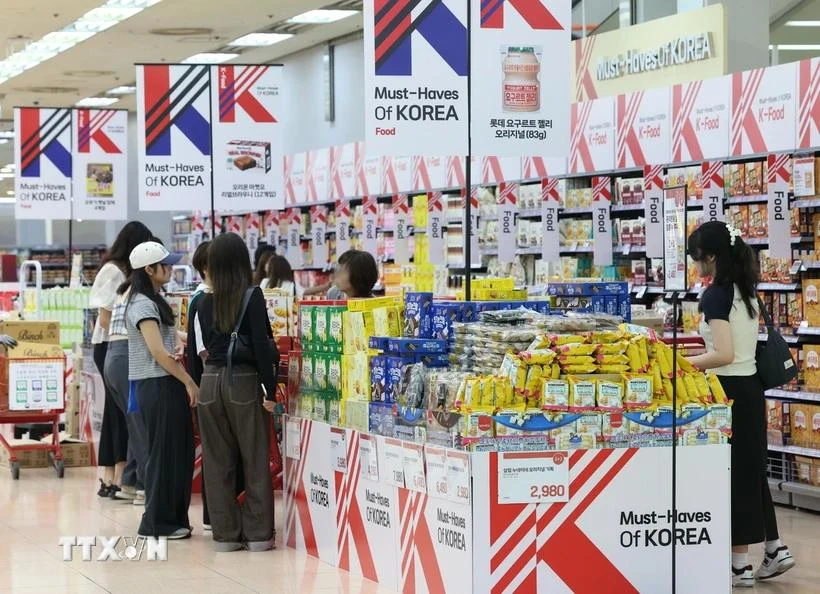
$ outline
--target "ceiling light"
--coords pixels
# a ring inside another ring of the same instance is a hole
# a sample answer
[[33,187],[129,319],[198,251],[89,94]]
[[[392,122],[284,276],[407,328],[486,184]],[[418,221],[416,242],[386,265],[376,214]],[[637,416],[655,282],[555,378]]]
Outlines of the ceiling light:
[[229,44],[229,46],[236,47],[258,47],[269,46],[293,37],[293,34],[269,33],[251,33],[235,40]]
[[794,27],[820,27],[820,21],[800,20],[794,20],[785,22],[785,26]]
[[57,31],[51,32],[0,61],[0,84],[28,70],[86,40],[94,35],[111,27],[158,3],[161,0],[109,0],[100,6],[88,12],[75,21]]
[[325,24],[334,22],[354,15],[360,11],[351,10],[317,9],[306,12],[289,19],[288,22],[302,24]]
[[779,51],[820,51],[820,44],[778,44],[774,45],[770,45],[769,48],[771,50],[776,49]]
[[8,139],[10,138],[14,138],[14,131],[12,130],[6,130],[4,131],[0,131],[0,138],[4,138]]
[[7,190],[6,193],[9,196],[13,196],[15,195],[15,191],[13,190]]
[[240,55],[236,53],[201,53],[191,56],[181,62],[185,64],[219,64],[236,58]]
[[110,89],[105,93],[108,95],[123,95],[132,94],[136,92],[136,86],[124,85],[125,86],[120,86]]
[[16,201],[16,199],[12,197],[0,197],[0,204],[14,204]]
[[9,139],[5,138],[0,138],[0,145],[5,144],[7,144],[9,141]]
[[120,100],[119,98],[113,97],[88,97],[81,100],[75,103],[75,107],[87,107],[91,108],[100,107],[106,107]]
[[14,174],[9,172],[10,173],[0,173],[0,180],[7,179],[12,179],[15,177]]

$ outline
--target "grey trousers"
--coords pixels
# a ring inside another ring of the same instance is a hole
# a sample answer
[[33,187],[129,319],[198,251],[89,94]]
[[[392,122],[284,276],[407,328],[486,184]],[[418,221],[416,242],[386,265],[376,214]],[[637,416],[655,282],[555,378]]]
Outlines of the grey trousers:
[[[226,368],[206,365],[201,381],[198,407],[203,454],[203,473],[208,499],[208,506],[214,541],[229,543],[264,543],[272,540],[274,535],[274,510],[272,482],[269,464],[270,419],[262,404],[262,398],[255,368],[247,365],[234,365],[233,370],[233,382],[231,386]],[[236,497],[236,473],[240,464],[244,472],[246,498],[243,506],[239,506]]]
[[128,340],[109,341],[105,364],[104,376],[114,401],[125,417],[128,434],[127,461],[122,480],[122,485],[133,487],[139,490],[144,490],[145,471],[148,447],[146,429],[139,412],[128,413],[129,389],[128,373],[129,369]]

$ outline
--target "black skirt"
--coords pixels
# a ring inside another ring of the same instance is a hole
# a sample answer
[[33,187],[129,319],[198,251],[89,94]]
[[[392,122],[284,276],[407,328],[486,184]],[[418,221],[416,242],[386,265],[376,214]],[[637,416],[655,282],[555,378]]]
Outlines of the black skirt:
[[128,433],[125,416],[113,396],[105,377],[104,365],[107,354],[108,343],[104,342],[94,345],[93,353],[94,362],[103,380],[104,392],[104,408],[97,459],[99,467],[112,467],[118,463],[127,461],[128,439]]
[[729,399],[733,401],[732,413],[731,464],[731,503],[732,545],[737,546],[757,543],[778,538],[775,514],[766,475],[767,459],[767,439],[764,392],[759,376],[718,376]]

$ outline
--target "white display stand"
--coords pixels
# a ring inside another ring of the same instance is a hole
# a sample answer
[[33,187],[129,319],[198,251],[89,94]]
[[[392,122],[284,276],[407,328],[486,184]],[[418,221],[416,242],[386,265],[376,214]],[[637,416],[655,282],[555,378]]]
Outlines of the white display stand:
[[[404,594],[423,593],[604,592],[663,592],[671,590],[671,450],[667,448],[580,450],[569,452],[569,502],[563,503],[498,504],[499,453],[469,453],[472,482],[469,503],[456,502],[455,489],[441,485],[441,474],[426,483],[433,495],[395,486],[395,477],[386,477],[385,438],[306,419],[288,418],[287,438],[299,440],[299,448],[285,446],[285,543],[290,547]],[[678,448],[677,591],[681,594],[730,592],[730,445],[712,445]],[[334,437],[334,456],[330,456],[332,435],[345,431],[345,441]],[[346,443],[345,464],[339,461],[339,443]],[[363,449],[375,455],[375,462],[361,455]]]

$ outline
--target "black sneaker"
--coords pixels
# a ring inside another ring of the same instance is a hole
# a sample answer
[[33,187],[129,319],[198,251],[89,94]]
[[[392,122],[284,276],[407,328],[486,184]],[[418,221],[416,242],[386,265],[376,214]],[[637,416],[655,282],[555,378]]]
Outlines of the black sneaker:
[[103,498],[110,497],[110,489],[112,485],[106,485],[103,479],[99,479],[100,487],[97,493],[98,496]]
[[123,490],[117,485],[113,484],[109,486],[108,495],[108,497],[112,499],[118,499],[117,494],[121,492]]

